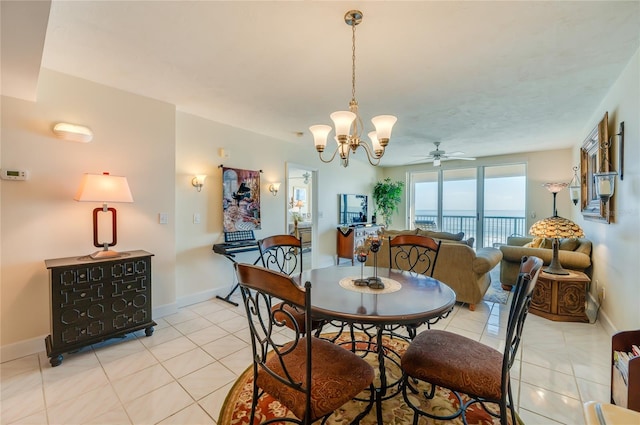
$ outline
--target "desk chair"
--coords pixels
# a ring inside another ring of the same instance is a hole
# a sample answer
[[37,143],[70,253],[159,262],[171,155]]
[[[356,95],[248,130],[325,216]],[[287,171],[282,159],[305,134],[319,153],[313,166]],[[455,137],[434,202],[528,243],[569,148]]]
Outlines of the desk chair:
[[[449,420],[462,415],[466,424],[465,411],[472,403],[480,403],[486,409],[485,402],[497,403],[499,407],[499,414],[487,410],[493,417],[499,417],[502,425],[508,425],[507,415],[510,407],[511,413],[511,424],[517,424],[510,382],[510,369],[514,361],[521,339],[522,330],[534,290],[543,262],[540,258],[524,256],[521,262],[520,270],[508,317],[505,349],[502,353],[479,342],[451,332],[438,330],[426,330],[416,336],[401,359],[401,367],[403,372],[402,391],[405,401],[414,412],[414,425],[420,416],[444,420]],[[437,385],[453,391],[458,400],[459,410],[452,415],[441,417],[425,412],[411,401],[414,397],[432,399]],[[467,393],[473,400],[463,404],[458,392]],[[422,387],[423,391],[418,391],[417,385],[418,381],[430,384]],[[408,397],[407,390],[417,395],[413,397]]]
[[[373,385],[374,373],[372,366],[352,352],[328,341],[304,334],[303,330],[311,327],[311,283],[306,281],[304,289],[286,274],[247,264],[235,264],[236,270],[250,329],[253,354],[253,369],[254,377],[252,407],[249,423],[254,424],[257,402],[266,392],[295,414],[296,418],[278,418],[269,420],[263,423],[286,422],[306,425],[323,418],[322,424],[338,408],[355,397],[364,390],[369,389],[370,397],[368,406],[351,423],[356,424],[371,411],[375,393]],[[301,329],[290,313],[290,308],[297,308],[304,312],[306,327]],[[284,344],[276,342],[282,340],[281,329],[293,324],[293,336],[291,341]],[[271,307],[271,298],[283,300],[279,308]],[[282,317],[288,317],[287,326],[283,322]]]

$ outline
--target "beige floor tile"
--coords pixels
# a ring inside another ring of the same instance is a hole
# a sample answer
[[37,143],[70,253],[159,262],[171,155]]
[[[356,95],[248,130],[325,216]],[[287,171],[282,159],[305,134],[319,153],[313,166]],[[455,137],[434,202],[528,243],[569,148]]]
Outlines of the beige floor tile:
[[190,340],[186,337],[183,336],[167,342],[150,348],[151,353],[160,361],[162,362],[191,350],[195,349],[197,346]]
[[582,404],[579,400],[544,389],[530,385],[525,383],[521,383],[520,390],[520,407],[563,424],[572,425],[580,425],[584,424],[584,420],[582,412]]
[[0,375],[4,383],[4,380],[23,373],[33,371],[39,371],[40,365],[39,359],[37,354],[34,354],[10,361],[2,363],[0,363]]
[[111,386],[107,385],[91,391],[90,391],[56,405],[48,408],[49,420],[49,424],[85,424],[98,417],[121,406],[120,402],[115,392]]
[[156,364],[124,377],[117,379],[112,382],[114,388],[121,401],[132,400],[174,381],[173,377],[166,370],[161,364]]
[[227,336],[213,342],[204,345],[201,347],[217,360],[225,357],[228,355],[246,348],[248,346],[246,342],[232,335]]
[[194,401],[184,389],[177,382],[173,382],[131,401],[125,402],[125,408],[134,425],[154,424],[159,422],[178,412],[193,403]]
[[44,385],[44,392],[47,407],[53,406],[69,399],[74,398],[87,392],[103,386],[109,385],[109,381],[103,368],[99,366],[88,369],[77,370],[77,369],[64,364],[55,368],[64,368],[69,376],[52,380],[45,380]]
[[227,384],[234,382],[238,376],[219,362],[215,362],[178,379],[178,381],[182,386],[195,400],[199,400],[204,397]]
[[204,411],[200,405],[194,403],[186,408],[180,411],[160,422],[159,425],[183,425],[187,424],[208,425],[212,425],[216,422]]
[[198,347],[198,348],[187,352],[165,361],[163,365],[175,378],[179,378],[216,361],[216,360],[202,349]]
[[[223,405],[227,395],[231,389],[234,383],[229,383],[205,397],[198,402],[203,409],[216,421],[219,419],[221,409]],[[217,424],[220,425],[225,425],[223,424]]]
[[579,400],[580,398],[578,389],[573,375],[565,374],[546,368],[524,362],[522,365],[522,373],[521,378],[522,382],[538,387],[542,388]]
[[176,329],[184,335],[188,335],[189,334],[208,327],[213,325],[210,321],[202,317],[199,317],[183,322],[174,325],[175,330]]
[[[16,420],[12,422],[7,422],[6,421],[6,425],[43,425],[47,424],[47,413],[44,409],[40,411],[26,417],[21,418]],[[5,422],[0,422],[4,424]]]
[[221,338],[225,336],[229,335],[229,332],[223,329],[216,325],[212,325],[208,327],[189,334],[187,337],[197,345],[204,345],[210,342]]
[[124,357],[121,357],[108,362],[103,362],[103,367],[110,380],[115,380],[132,374],[138,371],[159,363],[159,362],[148,350],[144,350],[137,353],[130,354]]

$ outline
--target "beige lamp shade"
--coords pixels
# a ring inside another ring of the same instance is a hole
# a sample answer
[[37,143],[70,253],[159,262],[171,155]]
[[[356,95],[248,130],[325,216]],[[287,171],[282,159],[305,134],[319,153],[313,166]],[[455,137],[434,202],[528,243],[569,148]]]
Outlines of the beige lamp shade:
[[132,195],[126,177],[120,176],[112,176],[107,173],[99,174],[87,174],[83,175],[80,185],[74,198],[76,201],[99,202],[105,203],[108,202],[133,202]]
[[540,220],[532,225],[529,231],[532,236],[551,238],[573,238],[584,237],[583,230],[576,224],[570,220],[559,216],[554,216]]

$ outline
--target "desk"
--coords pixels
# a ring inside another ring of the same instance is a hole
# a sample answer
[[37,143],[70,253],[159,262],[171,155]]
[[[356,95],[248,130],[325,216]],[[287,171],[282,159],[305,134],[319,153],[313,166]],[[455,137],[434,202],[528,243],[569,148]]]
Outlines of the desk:
[[[386,380],[385,359],[386,355],[382,343],[384,330],[394,326],[431,322],[447,315],[453,308],[456,298],[455,292],[445,284],[433,278],[382,268],[378,268],[378,277],[395,280],[401,284],[401,288],[395,292],[389,293],[372,294],[353,291],[340,286],[340,280],[346,277],[360,277],[361,271],[360,266],[333,266],[304,272],[298,278],[301,284],[309,280],[312,284],[311,294],[313,315],[314,319],[336,320],[357,325],[372,325],[376,330],[376,346],[380,375],[380,387],[377,395],[379,402],[394,395],[387,396],[386,391],[398,383],[387,384]],[[374,275],[374,267],[364,267],[364,276]],[[381,412],[377,422],[382,423]]]

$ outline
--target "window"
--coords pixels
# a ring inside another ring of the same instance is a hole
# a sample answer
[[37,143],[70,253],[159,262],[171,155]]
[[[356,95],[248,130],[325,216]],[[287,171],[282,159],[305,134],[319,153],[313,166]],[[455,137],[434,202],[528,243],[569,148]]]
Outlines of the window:
[[479,247],[505,243],[508,236],[515,234],[525,235],[526,187],[526,164],[510,164],[510,165],[490,166],[409,173],[410,190],[409,227],[445,231],[453,233],[465,232],[465,239],[473,237],[478,241],[475,245]]

